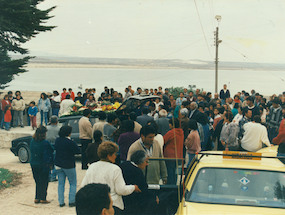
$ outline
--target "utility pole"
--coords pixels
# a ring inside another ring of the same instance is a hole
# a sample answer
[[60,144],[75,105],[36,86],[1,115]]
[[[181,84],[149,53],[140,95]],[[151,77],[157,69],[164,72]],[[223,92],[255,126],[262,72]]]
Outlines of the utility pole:
[[[217,26],[216,29],[215,33],[214,31],[215,37],[215,45],[216,49],[215,64],[215,93],[218,93],[218,51],[219,43],[223,42],[221,41],[223,40],[219,40],[219,26]],[[216,14],[215,18],[218,22],[218,25],[221,20],[221,16],[217,15]]]

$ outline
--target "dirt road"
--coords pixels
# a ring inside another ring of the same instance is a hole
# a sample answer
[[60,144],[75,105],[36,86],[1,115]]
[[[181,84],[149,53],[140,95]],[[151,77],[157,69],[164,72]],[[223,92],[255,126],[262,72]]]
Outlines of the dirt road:
[[[0,167],[8,169],[12,171],[16,171],[22,173],[22,177],[20,185],[10,188],[6,189],[0,193],[0,214],[3,215],[75,215],[75,207],[71,208],[67,206],[60,208],[57,199],[57,188],[58,182],[53,182],[49,183],[47,200],[53,201],[49,204],[34,204],[35,187],[35,183],[33,179],[32,172],[29,164],[24,164],[20,163],[18,159],[9,149],[5,148],[0,148]],[[80,162],[77,162],[76,166],[77,176],[77,184],[79,189],[82,180],[85,174],[85,171],[81,170]],[[67,181],[65,192],[65,202],[68,206],[68,201],[69,185]]]

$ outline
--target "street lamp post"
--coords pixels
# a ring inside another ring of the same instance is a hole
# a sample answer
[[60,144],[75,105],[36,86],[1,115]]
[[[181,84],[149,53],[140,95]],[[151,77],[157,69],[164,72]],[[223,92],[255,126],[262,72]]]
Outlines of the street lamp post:
[[218,93],[218,51],[219,43],[223,42],[221,41],[223,40],[219,40],[219,24],[221,20],[221,16],[220,15],[216,15],[215,17],[216,21],[217,19],[218,25],[216,28],[216,30],[214,34],[215,34],[215,45],[216,49],[215,64],[215,93]]

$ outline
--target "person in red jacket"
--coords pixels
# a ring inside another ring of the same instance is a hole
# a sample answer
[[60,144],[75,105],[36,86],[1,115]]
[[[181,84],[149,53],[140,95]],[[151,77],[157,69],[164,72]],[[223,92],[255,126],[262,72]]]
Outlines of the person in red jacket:
[[10,130],[10,124],[12,120],[11,107],[12,106],[8,105],[5,107],[4,114],[4,124],[5,130],[8,130],[6,131]]
[[66,88],[63,88],[63,92],[61,94],[61,101],[62,101],[67,97],[65,96],[70,94],[66,91]]
[[11,101],[10,103],[9,97],[10,96],[6,95],[5,95],[3,100],[2,98],[1,105],[3,113],[3,118],[1,120],[1,124],[0,126],[3,130],[4,126],[3,128],[4,124],[4,117],[5,107],[7,106],[11,106]]
[[[174,120],[172,119],[169,120],[169,125],[171,130],[166,133],[163,138],[164,138],[164,145],[163,149],[164,157],[167,158],[183,158],[183,153],[184,133],[181,127],[180,129],[180,123],[179,121],[176,117]],[[177,182],[177,177],[176,173],[177,165],[175,164],[181,163],[181,162],[174,160],[167,160],[165,161],[166,165],[168,174],[167,184],[176,184]]]
[[69,94],[71,99],[74,101],[75,99],[75,95],[73,91],[72,92],[72,88],[69,88],[68,90],[68,94]]

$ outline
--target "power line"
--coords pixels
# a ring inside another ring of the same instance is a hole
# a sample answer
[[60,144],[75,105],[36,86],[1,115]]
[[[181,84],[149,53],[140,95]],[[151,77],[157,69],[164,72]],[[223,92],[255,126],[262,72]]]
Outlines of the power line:
[[198,8],[196,2],[196,0],[194,0],[195,5],[197,13],[199,20],[200,25],[203,33],[207,48],[208,48],[208,51],[211,57],[212,59],[213,57],[211,53],[207,39],[205,33],[201,20]]
[[235,51],[241,55],[245,58],[248,59],[248,57],[244,54],[238,50],[229,45],[227,42],[223,41],[224,44]]
[[196,43],[200,41],[200,39],[197,40],[190,44],[179,49],[166,54],[163,56],[161,57],[164,58],[168,56],[170,56],[179,52],[193,45],[194,44],[198,44]]
[[[249,57],[238,50],[232,47],[226,42],[223,43],[227,45],[227,46],[243,56],[243,57],[249,61],[255,62],[255,65],[256,64],[260,66],[261,68],[262,66],[263,65],[254,61],[254,60],[250,58]],[[272,72],[269,70],[268,71],[270,74],[271,72],[271,75],[279,79],[283,82],[285,82],[285,80],[281,77],[277,75],[276,75]]]

